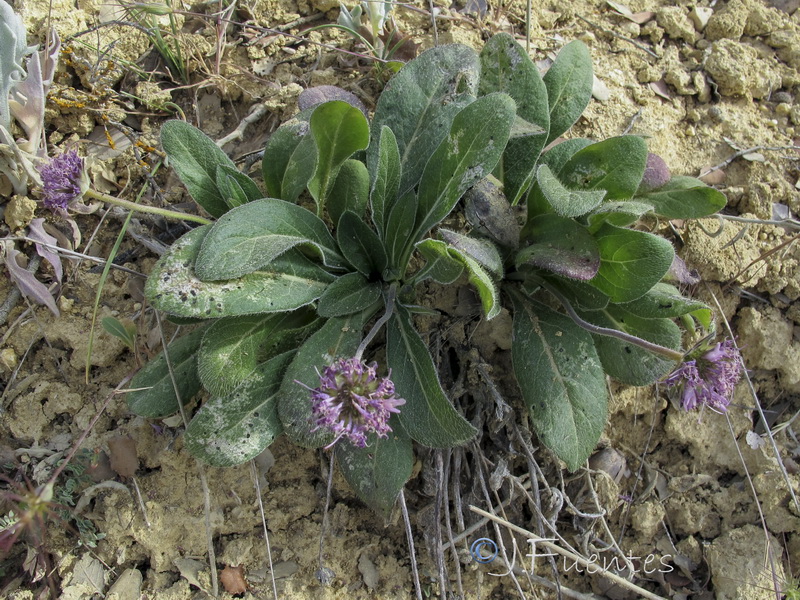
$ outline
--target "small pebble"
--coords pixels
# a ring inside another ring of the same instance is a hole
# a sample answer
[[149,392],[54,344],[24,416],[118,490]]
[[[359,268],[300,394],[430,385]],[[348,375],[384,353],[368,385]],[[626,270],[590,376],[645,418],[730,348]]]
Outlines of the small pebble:
[[779,91],[771,95],[770,100],[777,103],[784,103],[791,104],[793,101],[793,97],[789,92],[785,91]]

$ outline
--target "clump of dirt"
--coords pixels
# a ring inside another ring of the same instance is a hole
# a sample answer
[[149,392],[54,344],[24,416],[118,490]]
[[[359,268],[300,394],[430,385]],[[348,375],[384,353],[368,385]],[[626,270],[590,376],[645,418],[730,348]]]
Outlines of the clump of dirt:
[[[799,215],[800,11],[777,8],[764,0],[732,0],[709,9],[654,0],[631,1],[629,15],[616,3],[534,1],[530,55],[544,67],[563,44],[577,37],[590,46],[598,81],[593,102],[569,135],[599,139],[629,133],[644,136],[675,174],[702,176],[729,195],[729,212],[745,220],[707,220],[665,228],[688,265],[702,276],[695,295],[710,303],[717,299],[733,328],[776,443],[777,457],[744,383],[727,415],[686,413],[662,389],[613,387],[609,422],[590,471],[568,474],[543,449],[534,452],[539,469],[534,486],[527,476],[532,461],[508,424],[521,418],[509,360],[510,316],[476,325],[474,297],[467,288],[430,289],[430,299],[446,316],[421,324],[424,335],[442,344],[443,375],[497,404],[497,421],[478,443],[491,463],[483,464],[472,448],[438,456],[445,464],[471,472],[449,495],[464,494],[457,531],[478,521],[464,506],[505,503],[505,517],[528,530],[547,522],[579,553],[626,562],[635,582],[665,597],[775,598],[774,581],[789,581],[800,562],[800,513],[789,489],[798,490],[797,444],[790,419],[797,412],[800,389],[800,255],[796,229],[758,222]],[[111,453],[108,441],[127,435],[136,441],[137,474],[95,491],[82,513],[105,537],[92,552],[53,536],[64,598],[90,598],[96,590],[121,599],[147,597],[171,600],[201,597],[212,588],[206,531],[209,524],[218,567],[242,567],[248,589],[239,598],[270,597],[273,572],[280,598],[412,598],[411,557],[398,513],[386,524],[361,504],[336,473],[322,561],[333,574],[326,586],[317,579],[328,458],[280,439],[254,463],[269,534],[269,557],[251,466],[205,470],[209,489],[210,523],[205,522],[203,487],[196,462],[184,451],[179,420],[149,422],[131,415],[113,388],[159,348],[159,333],[141,295],[140,277],[118,273],[104,284],[99,315],[135,319],[140,344],[135,355],[117,338],[96,330],[87,379],[85,368],[97,275],[88,263],[74,261],[60,295],[61,318],[21,304],[2,328],[3,432],[31,475],[44,454],[63,453],[111,398],[83,444],[99,457]],[[233,131],[255,105],[264,105],[265,115],[225,148],[237,160],[260,148],[276,126],[296,112],[299,93],[308,86],[335,84],[357,95],[370,109],[388,75],[366,60],[334,50],[364,51],[340,32],[308,29],[337,19],[336,2],[279,0],[237,6],[224,33],[216,19],[176,13],[192,86],[183,89],[170,82],[144,31],[114,22],[120,15],[107,3],[80,2],[78,6],[34,0],[20,8],[32,37],[42,38],[47,14],[73,52],[63,58],[47,112],[49,143],[79,142],[96,158],[92,171],[97,189],[123,194],[142,177],[141,161],[156,161],[150,147],[173,102],[216,138]],[[518,571],[518,585],[499,563],[480,565],[470,558],[469,543],[483,536],[513,544],[509,531],[483,526],[457,542],[457,558],[436,546],[435,453],[418,448],[418,463],[406,493],[416,539],[421,581],[426,592],[438,594],[437,552],[448,560],[448,587],[470,598],[507,597],[529,587],[550,592]],[[478,48],[494,31],[524,32],[525,4],[516,0],[500,8],[477,3],[437,4],[438,43],[463,43]],[[636,595],[602,577],[542,561],[535,574],[570,588],[623,598]],[[423,49],[434,44],[427,4],[394,7],[398,28]],[[113,218],[102,222],[88,252],[103,257],[110,253],[121,221]],[[127,237],[120,252],[134,251],[126,267],[147,274],[155,258]],[[2,591],[12,600],[30,599],[39,585],[24,577]],[[184,193],[174,176],[161,181],[166,197],[179,202]],[[100,221],[96,215],[78,219],[86,240]],[[477,492],[484,468],[493,498]],[[146,81],[124,65],[154,72]],[[529,549],[524,536],[516,537],[522,555]],[[96,24],[97,32],[68,39]],[[161,232],[162,223],[143,221]]]

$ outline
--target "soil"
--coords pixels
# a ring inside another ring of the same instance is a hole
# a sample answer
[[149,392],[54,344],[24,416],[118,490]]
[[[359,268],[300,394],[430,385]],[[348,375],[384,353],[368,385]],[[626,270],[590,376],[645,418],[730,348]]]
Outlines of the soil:
[[[497,392],[512,409],[511,419],[488,422],[477,444],[445,455],[418,448],[415,473],[406,490],[423,592],[439,595],[435,524],[443,521],[435,501],[439,460],[462,477],[447,493],[463,502],[453,533],[479,521],[465,506],[473,504],[530,531],[547,519],[577,553],[598,561],[635,557],[627,569],[636,584],[664,598],[770,599],[798,589],[792,580],[800,567],[800,510],[789,489],[798,490],[798,443],[792,421],[800,407],[800,257],[796,230],[761,222],[800,214],[800,13],[796,1],[732,0],[707,8],[685,1],[631,0],[627,18],[617,3],[533,1],[530,53],[543,68],[565,42],[579,38],[590,46],[597,79],[594,98],[570,134],[599,139],[627,133],[642,135],[676,174],[701,175],[728,195],[727,213],[751,220],[663,224],[687,264],[703,279],[691,292],[719,309],[720,331],[729,323],[744,354],[752,387],[772,429],[773,446],[760,419],[749,383],[741,383],[728,414],[682,412],[661,388],[629,388],[613,383],[609,422],[589,468],[571,475],[533,439],[530,462],[513,431],[521,407],[509,368],[509,315],[479,326],[468,288],[427,291],[446,316],[419,323],[431,344],[441,344],[443,383],[491,400]],[[77,522],[51,519],[44,544],[22,543],[2,562],[0,596],[14,600],[38,599],[46,588],[32,553],[50,557],[59,599],[179,600],[204,597],[213,590],[206,532],[211,531],[222,598],[272,598],[272,572],[279,598],[410,598],[414,596],[411,559],[399,510],[385,523],[356,499],[339,474],[335,473],[323,559],[331,575],[324,586],[317,576],[327,472],[326,455],[279,440],[253,464],[229,469],[202,468],[209,484],[209,529],[198,465],[184,449],[178,420],[153,422],[131,415],[116,387],[160,348],[159,328],[142,295],[142,276],[115,269],[103,284],[97,323],[106,315],[134,321],[137,329],[136,352],[97,326],[86,366],[99,274],[89,260],[70,260],[58,294],[59,318],[40,306],[17,305],[1,330],[2,460],[7,475],[23,472],[38,485],[87,428],[82,464],[93,463],[93,483],[69,470],[56,484],[84,501],[79,513],[102,537],[93,549],[72,534]],[[156,165],[158,127],[178,109],[215,139],[232,132],[254,106],[263,105],[266,113],[224,149],[238,162],[261,148],[271,131],[297,111],[297,96],[306,87],[332,83],[353,92],[371,109],[388,73],[345,51],[365,49],[334,30],[307,31],[309,27],[336,21],[339,6],[332,0],[272,0],[237,4],[221,37],[213,15],[217,4],[193,6],[194,13],[177,16],[180,44],[188,66],[189,86],[172,83],[145,33],[113,20],[132,20],[112,3],[29,0],[15,3],[29,30],[29,44],[42,39],[49,14],[67,49],[47,104],[47,133],[51,148],[78,145],[90,159],[93,184],[98,190],[133,199],[145,182],[143,165]],[[468,545],[481,536],[504,542],[511,558],[510,531],[483,526],[458,541],[458,565],[446,549],[447,590],[465,598],[556,597],[552,587],[526,575],[518,554],[516,577],[498,563],[478,564],[469,555]],[[459,0],[452,7],[436,1],[438,43],[464,43],[478,48],[496,31],[524,32],[525,4],[517,0],[497,6]],[[568,597],[641,598],[641,594],[559,559],[554,569],[542,558],[535,575],[560,584]],[[101,258],[109,256],[123,221],[116,211],[76,217],[83,239],[79,251]],[[423,50],[434,43],[427,2],[394,7],[399,29]],[[132,272],[147,274],[158,256],[127,235],[119,248]],[[156,178],[168,203],[189,202],[176,177],[161,169]],[[33,217],[29,202],[5,205],[5,223],[18,230]],[[257,474],[270,537],[266,545],[253,473]],[[160,221],[140,219],[152,237],[166,228]],[[540,470],[531,493],[528,473],[534,459]],[[523,535],[516,535],[520,555],[531,551]],[[38,277],[51,282],[53,273],[44,265]],[[9,294],[12,285],[3,278],[0,295]],[[162,202],[147,192],[144,202]]]

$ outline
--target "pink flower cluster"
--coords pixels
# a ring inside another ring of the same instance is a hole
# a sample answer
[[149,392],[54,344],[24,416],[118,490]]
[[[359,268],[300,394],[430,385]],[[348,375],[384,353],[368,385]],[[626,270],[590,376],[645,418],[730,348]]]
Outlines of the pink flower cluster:
[[374,432],[380,437],[387,437],[391,429],[388,424],[391,413],[399,413],[398,406],[405,404],[405,400],[396,396],[393,382],[388,378],[377,377],[376,362],[369,365],[356,358],[338,359],[320,375],[320,385],[312,390],[312,412],[315,419],[315,429],[328,428],[337,436],[328,448],[345,436],[353,445],[363,448],[367,445],[367,434]]
[[665,379],[665,384],[670,387],[683,383],[682,407],[688,411],[703,405],[724,413],[731,401],[735,387],[741,376],[741,361],[740,354],[732,340],[725,340],[705,352],[696,359],[687,361]]
[[88,184],[84,171],[84,161],[75,150],[69,150],[53,158],[45,165],[39,168],[42,180],[44,194],[43,203],[45,207],[55,212],[65,211],[71,201],[81,197],[85,191]]

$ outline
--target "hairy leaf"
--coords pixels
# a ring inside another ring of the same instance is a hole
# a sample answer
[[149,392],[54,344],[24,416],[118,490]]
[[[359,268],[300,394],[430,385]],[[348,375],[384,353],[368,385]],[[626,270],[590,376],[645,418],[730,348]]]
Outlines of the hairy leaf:
[[341,217],[346,211],[350,211],[363,219],[369,199],[369,174],[363,162],[355,159],[348,159],[341,166],[327,201],[327,210],[332,222],[338,224]]
[[262,162],[262,172],[268,196],[282,199],[289,202],[295,202],[306,186],[314,171],[316,160],[316,152],[314,140],[310,133],[309,121],[312,111],[308,110],[300,113],[280,126],[268,140]]
[[436,448],[447,448],[463,444],[474,436],[476,431],[455,409],[445,395],[440,384],[428,349],[412,325],[409,313],[402,306],[397,306],[388,327],[387,340],[387,359],[398,396],[406,400],[399,415],[402,424],[413,439],[426,446]]
[[374,231],[361,219],[355,213],[347,211],[342,215],[337,230],[337,241],[343,255],[359,272],[368,277],[375,274],[380,276],[388,265],[388,258],[382,242]]
[[568,318],[539,303],[524,298],[518,292],[512,295],[514,307],[512,349],[512,364],[523,398],[529,410],[533,428],[540,440],[574,471],[586,461],[594,449],[605,425],[607,409],[607,394],[604,372],[590,335]]
[[424,167],[431,156],[448,133],[455,114],[475,99],[480,69],[478,57],[475,51],[465,46],[453,44],[435,47],[421,54],[401,69],[386,86],[378,101],[372,123],[373,140],[367,152],[369,172],[375,173],[378,160],[379,145],[377,141],[385,125],[394,133],[399,151],[401,180],[396,197],[403,197],[419,183]]
[[642,296],[661,280],[671,266],[675,251],[667,240],[649,233],[616,227],[605,223],[594,235],[600,249],[601,265],[597,274],[590,283],[609,296],[613,302],[629,302]]
[[454,119],[448,136],[444,139],[431,157],[423,173],[419,189],[417,215],[413,243],[450,213],[459,199],[468,188],[491,173],[501,156],[506,145],[515,113],[515,104],[507,94],[495,93],[480,98],[459,112]]
[[195,273],[204,282],[234,279],[266,267],[289,249],[299,245],[307,245],[317,251],[327,266],[342,267],[347,263],[338,250],[336,243],[322,220],[309,211],[297,205],[279,199],[265,198],[244,205],[231,210],[212,225],[202,244],[195,266]]
[[[676,368],[676,362],[625,341],[613,337],[601,335],[593,335],[599,357],[607,374],[624,383],[637,386],[649,385],[660,379]],[[600,326],[622,331],[651,342],[676,350],[680,348],[681,332],[678,326],[668,318],[642,318],[627,310],[626,305],[610,304],[605,310],[581,313],[586,320]]]
[[652,205],[655,213],[670,219],[687,219],[705,217],[713,214],[725,207],[727,201],[722,193],[708,186],[698,179],[682,176],[671,177],[667,184],[649,193],[637,195],[637,199]]
[[517,116],[532,124],[539,126],[540,130],[525,136],[511,136],[503,155],[498,174],[504,185],[504,191],[511,204],[516,205],[531,185],[537,160],[547,140],[550,121],[547,90],[537,68],[524,50],[509,33],[498,33],[487,42],[480,55],[482,69],[479,90],[480,96],[495,92],[505,92],[515,101]]
[[301,331],[314,321],[314,312],[305,308],[300,310],[286,313],[249,315],[219,319],[212,323],[207,329],[198,353],[198,373],[204,388],[212,394],[223,396],[229,393],[251,374],[259,364],[288,349],[286,346],[297,341]]
[[574,189],[569,189],[555,176],[547,165],[543,164],[538,167],[536,177],[539,188],[553,210],[562,217],[577,217],[585,214],[599,205],[603,200],[606,194],[606,190]]
[[365,149],[369,143],[369,125],[363,113],[358,109],[343,101],[330,101],[316,107],[310,119],[311,132],[315,142],[317,153],[316,167],[313,176],[308,183],[308,189],[317,204],[317,214],[321,216],[325,203],[342,164],[356,151]]
[[647,145],[641,137],[628,135],[611,138],[586,146],[571,156],[557,174],[566,187],[575,190],[605,190],[605,200],[626,200],[632,198],[638,188],[643,176],[647,160]]
[[170,120],[161,127],[161,142],[170,163],[195,201],[214,217],[219,217],[228,211],[228,205],[217,185],[217,167],[222,165],[236,170],[235,164],[206,134],[188,123],[178,120]]
[[129,388],[135,391],[129,391],[125,397],[130,411],[137,415],[148,418],[157,418],[169,416],[179,410],[178,401],[167,361],[168,355],[182,404],[186,404],[196,395],[201,386],[197,371],[196,355],[205,331],[204,326],[198,328],[170,343],[165,354],[163,350],[155,358],[150,360],[131,380]]
[[260,365],[228,395],[214,397],[203,405],[189,424],[184,437],[186,448],[193,456],[208,464],[218,467],[227,467],[241,464],[259,455],[283,430],[277,414],[278,395],[283,376],[295,352],[285,352]]
[[361,312],[377,302],[381,295],[381,282],[369,282],[361,273],[349,273],[339,277],[332,283],[328,287],[320,298],[317,310],[318,314],[323,317],[338,317]]
[[555,61],[544,76],[543,80],[547,90],[550,115],[550,124],[547,143],[551,142],[571,127],[579,118],[589,103],[593,82],[592,63],[588,48],[581,42],[576,40],[564,46],[560,51]]
[[401,174],[400,157],[397,141],[393,132],[389,127],[383,126],[379,134],[378,149],[371,175],[370,202],[372,213],[372,220],[379,234],[383,239],[389,214],[397,197]]
[[290,311],[310,303],[317,299],[334,277],[293,250],[276,260],[266,269],[248,274],[232,282],[202,282],[195,276],[193,266],[201,244],[211,226],[203,226],[190,231],[172,245],[169,251],[157,262],[146,283],[145,294],[155,307],[175,316],[206,319],[249,314]]
[[223,199],[229,207],[233,208],[261,198],[263,195],[253,180],[243,173],[226,165],[218,165],[216,173],[216,183],[221,195]]
[[412,475],[413,460],[412,443],[396,415],[392,415],[389,423],[392,430],[385,439],[372,434],[368,438],[368,445],[364,448],[358,448],[349,443],[339,444],[336,449],[337,460],[345,478],[361,500],[378,513],[387,519],[401,489]]
[[593,278],[598,272],[600,265],[600,255],[597,242],[581,224],[572,219],[550,214],[536,216],[530,223],[529,238],[533,242],[517,254],[516,259],[517,266],[528,264],[571,278],[585,281]]
[[454,282],[460,277],[464,270],[464,264],[450,254],[448,244],[442,241],[429,238],[417,243],[416,248],[425,259],[426,263],[415,275],[415,281],[421,282],[428,278],[446,285]]

